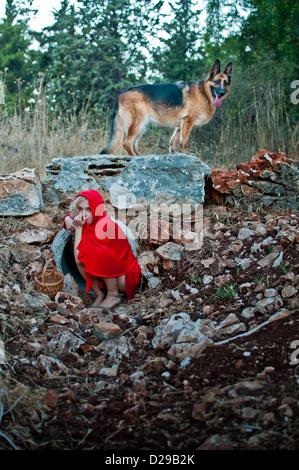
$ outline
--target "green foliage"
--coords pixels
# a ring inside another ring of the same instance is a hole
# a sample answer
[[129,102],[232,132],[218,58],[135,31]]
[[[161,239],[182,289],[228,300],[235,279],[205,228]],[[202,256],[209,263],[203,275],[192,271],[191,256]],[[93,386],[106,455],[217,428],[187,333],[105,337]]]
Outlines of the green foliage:
[[188,276],[191,282],[197,284],[197,283],[201,283],[202,281],[201,277],[195,275],[195,273],[190,273],[192,274],[188,274]]
[[170,10],[171,21],[168,20],[163,27],[163,35],[158,46],[153,52],[153,61],[152,68],[156,73],[157,76],[162,76],[163,81],[189,80],[202,78],[203,67],[202,62],[204,54],[203,48],[200,42],[201,34],[199,27],[199,18],[201,11],[197,6],[197,2],[190,0],[180,0],[170,4]]
[[[201,140],[211,141],[217,139],[228,148],[232,144],[225,141],[225,135],[235,135],[234,139],[251,151],[251,143],[244,140],[244,128],[249,123],[254,131],[254,146],[271,143],[271,150],[292,150],[296,148],[295,136],[298,119],[298,107],[291,102],[291,83],[298,78],[298,23],[299,5],[291,0],[237,0],[231,3],[224,0],[205,0],[203,12],[195,0],[177,0],[169,2],[169,12],[165,13],[165,0],[78,0],[76,9],[68,0],[62,0],[60,8],[55,12],[53,24],[39,32],[29,31],[28,20],[33,13],[31,0],[6,0],[5,18],[0,23],[0,81],[5,82],[6,104],[12,103],[20,108],[27,106],[34,89],[38,94],[37,85],[42,73],[49,108],[59,112],[79,116],[88,111],[89,118],[102,119],[113,106],[116,96],[129,86],[148,81],[196,80],[204,78],[216,58],[220,58],[223,68],[230,59],[234,64],[233,78],[230,97],[201,134]],[[272,140],[262,141],[261,128]],[[279,113],[266,113],[271,107]],[[32,48],[33,38],[39,47]],[[223,130],[225,125],[230,127],[230,132]],[[206,23],[202,22],[205,13]]]
[[17,90],[22,84],[24,80],[27,80],[30,74],[26,58],[26,53],[30,43],[29,39],[25,38],[27,28],[25,22],[17,21],[17,17],[19,12],[16,2],[13,0],[7,0],[5,12],[5,17],[0,24],[0,69],[2,73],[2,80],[5,81],[7,93],[8,97],[17,97]]
[[242,42],[239,43],[243,45],[241,51],[243,60],[247,62],[254,62],[258,61],[260,57],[266,54],[270,54],[273,60],[278,61],[285,60],[294,65],[299,57],[299,43],[298,39],[299,35],[299,26],[298,22],[299,10],[299,3],[292,0],[252,0],[247,3],[252,9],[250,14],[244,22],[242,26]]
[[160,5],[144,0],[137,3],[127,0],[116,0],[112,3],[108,0],[80,0],[79,4],[80,8],[77,12],[68,0],[63,0],[60,10],[55,13],[55,24],[45,29],[41,39],[41,45],[47,45],[47,49],[41,58],[42,69],[47,68],[53,79],[53,99],[63,109],[74,106],[79,110],[88,102],[89,108],[97,114],[102,113],[108,108],[112,108],[115,98],[122,90],[144,78],[147,68],[145,53],[148,42],[146,35],[151,20],[150,15]]
[[227,284],[226,286],[222,287],[217,290],[217,296],[221,297],[222,298],[232,298],[236,293],[236,289],[237,283],[232,283],[234,284]]

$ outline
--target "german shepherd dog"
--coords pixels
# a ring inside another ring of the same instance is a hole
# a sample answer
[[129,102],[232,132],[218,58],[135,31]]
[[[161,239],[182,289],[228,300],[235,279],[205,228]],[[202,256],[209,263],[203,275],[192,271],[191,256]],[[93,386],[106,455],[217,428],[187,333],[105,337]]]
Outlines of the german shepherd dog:
[[159,125],[175,128],[170,143],[169,152],[174,153],[178,142],[183,152],[188,153],[187,145],[192,128],[201,126],[209,122],[216,111],[216,107],[220,107],[224,98],[228,95],[230,87],[232,71],[232,62],[228,63],[222,73],[220,69],[220,62],[217,58],[208,76],[205,80],[189,82],[180,82],[161,84],[145,84],[129,88],[117,97],[115,102],[109,144],[99,153],[104,154],[115,154],[121,143],[130,156],[138,155],[138,142],[148,124],[153,123]]

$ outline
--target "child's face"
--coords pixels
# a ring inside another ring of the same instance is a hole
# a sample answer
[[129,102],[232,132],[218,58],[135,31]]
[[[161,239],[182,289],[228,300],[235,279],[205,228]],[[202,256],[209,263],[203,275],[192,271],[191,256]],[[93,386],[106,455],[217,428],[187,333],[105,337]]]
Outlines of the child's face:
[[88,222],[89,226],[92,222],[92,214],[91,209],[90,209],[88,200],[86,199],[87,200],[81,201],[78,205],[78,214],[81,215],[82,215],[83,219]]

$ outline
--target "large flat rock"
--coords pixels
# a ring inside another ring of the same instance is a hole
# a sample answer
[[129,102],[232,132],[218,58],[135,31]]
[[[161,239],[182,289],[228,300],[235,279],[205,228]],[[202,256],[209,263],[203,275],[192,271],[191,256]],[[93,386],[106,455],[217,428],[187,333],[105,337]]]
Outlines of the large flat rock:
[[88,189],[96,189],[100,191],[109,191],[112,185],[117,185],[127,190],[136,197],[137,202],[146,203],[164,202],[168,203],[187,202],[199,204],[204,201],[205,189],[205,177],[211,174],[211,169],[195,155],[179,154],[171,155],[149,155],[132,157],[128,156],[101,155],[79,156],[63,159],[59,157],[46,166],[47,178],[43,183],[44,187],[45,198],[50,202],[59,204],[67,201],[81,191]]
[[9,175],[0,175],[0,216],[25,216],[37,213],[42,209],[44,205],[42,191],[42,186],[38,171],[34,169],[25,168]]

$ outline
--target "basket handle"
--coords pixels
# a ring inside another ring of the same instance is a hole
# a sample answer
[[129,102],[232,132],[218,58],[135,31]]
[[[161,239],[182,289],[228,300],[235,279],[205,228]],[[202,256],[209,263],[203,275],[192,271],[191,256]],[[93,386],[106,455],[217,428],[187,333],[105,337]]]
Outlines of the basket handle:
[[42,274],[41,279],[44,284],[45,282],[45,276],[47,269],[49,266],[49,265],[53,264],[53,273],[55,273],[57,272],[56,263],[53,257],[46,262],[42,271]]

